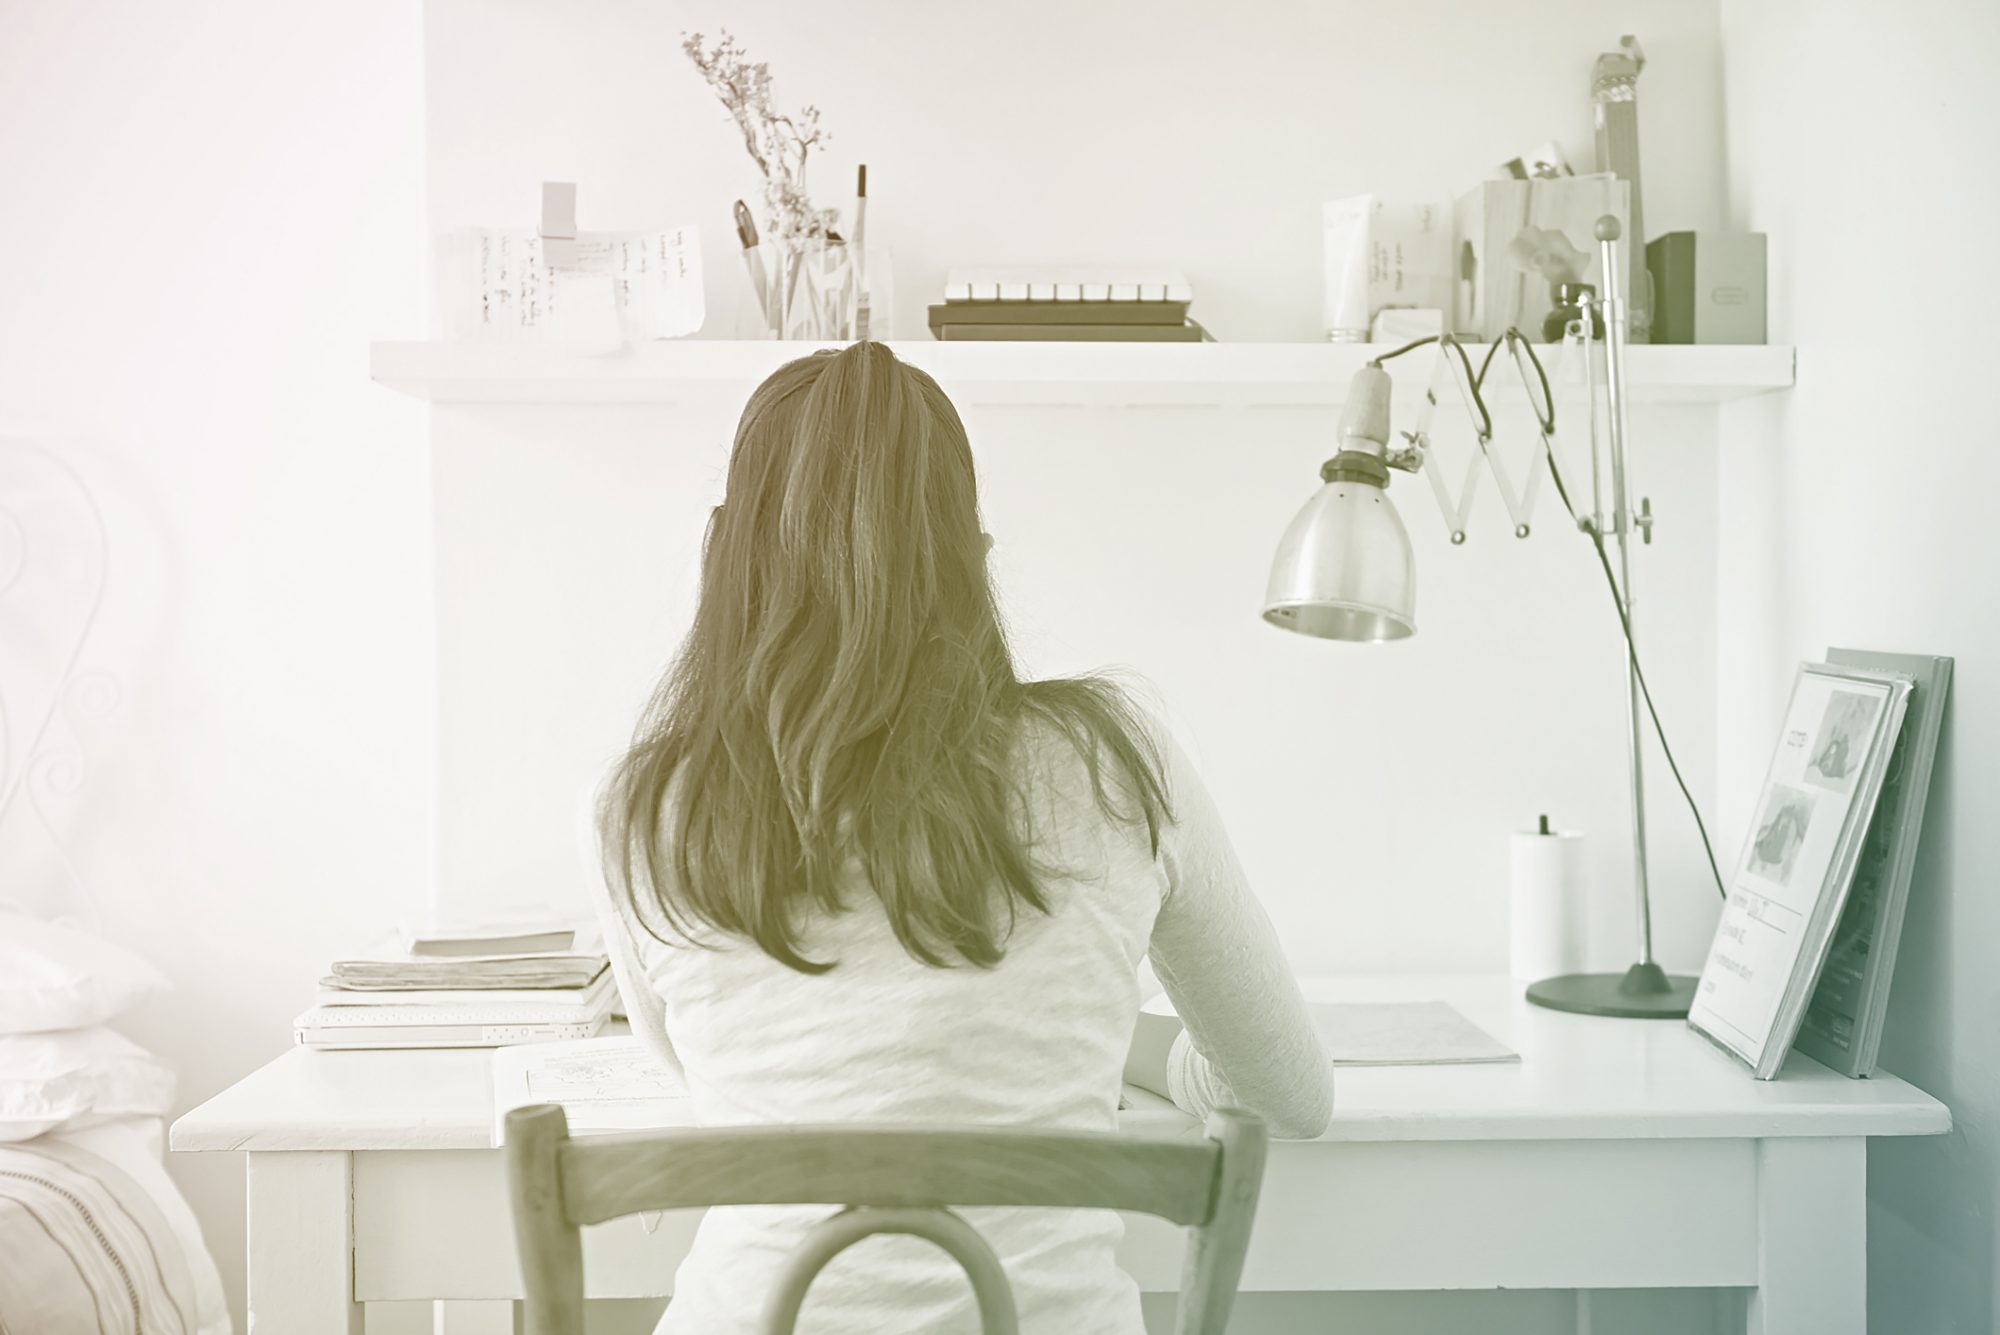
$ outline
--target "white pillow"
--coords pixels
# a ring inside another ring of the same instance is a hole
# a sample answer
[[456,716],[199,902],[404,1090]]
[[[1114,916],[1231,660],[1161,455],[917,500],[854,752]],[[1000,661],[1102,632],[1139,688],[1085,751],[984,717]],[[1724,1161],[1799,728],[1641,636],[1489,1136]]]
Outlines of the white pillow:
[[103,1024],[171,987],[167,979],[150,963],[123,947],[80,930],[0,908],[0,1035],[83,1028]]
[[109,1029],[94,1027],[43,1033],[0,1035],[0,1142],[22,1141],[63,1126],[78,1127],[124,1116],[164,1116],[174,1103],[174,1073],[139,1045]]

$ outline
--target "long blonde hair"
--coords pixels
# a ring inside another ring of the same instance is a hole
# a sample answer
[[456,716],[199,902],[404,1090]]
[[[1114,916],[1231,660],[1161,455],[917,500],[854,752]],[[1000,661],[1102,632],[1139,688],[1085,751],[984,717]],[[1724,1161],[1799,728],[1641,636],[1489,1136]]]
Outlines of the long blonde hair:
[[[928,965],[998,963],[1021,906],[1050,911],[1024,831],[1009,818],[1024,792],[1013,762],[1020,726],[1033,717],[1054,724],[1086,760],[1097,803],[1111,819],[1145,823],[1155,851],[1167,801],[1159,749],[1121,688],[1102,674],[1027,682],[1019,679],[988,579],[972,452],[957,411],[932,378],[870,341],[789,361],[754,390],[736,430],[724,504],[710,515],[695,622],[652,697],[597,811],[607,878],[656,937],[646,911],[655,907],[682,938],[697,924],[749,941],[803,973],[833,967],[800,954],[802,915],[810,908],[842,912],[837,873],[857,857],[903,948]],[[1120,808],[1100,776],[1099,747],[1108,752],[1140,810]]]

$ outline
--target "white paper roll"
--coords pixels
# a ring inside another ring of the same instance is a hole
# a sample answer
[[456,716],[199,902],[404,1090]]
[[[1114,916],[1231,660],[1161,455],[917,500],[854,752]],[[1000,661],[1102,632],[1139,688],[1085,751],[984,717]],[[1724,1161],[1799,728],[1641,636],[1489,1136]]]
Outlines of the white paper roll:
[[1515,980],[1526,982],[1584,971],[1585,909],[1583,878],[1583,836],[1575,832],[1554,831],[1548,834],[1522,832],[1512,835],[1510,870],[1510,974]]

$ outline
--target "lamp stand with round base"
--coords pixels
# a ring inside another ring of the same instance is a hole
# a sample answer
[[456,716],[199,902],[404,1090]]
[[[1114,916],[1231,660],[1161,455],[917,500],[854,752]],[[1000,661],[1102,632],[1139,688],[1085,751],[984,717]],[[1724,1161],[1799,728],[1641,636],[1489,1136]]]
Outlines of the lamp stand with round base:
[[1628,1018],[1684,1019],[1690,1011],[1697,980],[1686,976],[1670,976],[1656,963],[1635,964],[1624,974],[1574,974],[1548,978],[1530,985],[1525,995],[1530,1002],[1549,1009],[1573,1013]]

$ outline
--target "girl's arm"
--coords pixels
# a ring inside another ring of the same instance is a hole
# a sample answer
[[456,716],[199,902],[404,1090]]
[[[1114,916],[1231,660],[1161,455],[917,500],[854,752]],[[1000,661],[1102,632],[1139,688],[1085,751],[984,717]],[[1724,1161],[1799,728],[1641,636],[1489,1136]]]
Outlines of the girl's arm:
[[596,811],[604,779],[585,793],[577,819],[578,847],[592,906],[599,924],[618,991],[634,1035],[676,1076],[682,1075],[682,1067],[664,1026],[664,1004],[648,982],[635,934],[645,930],[632,921],[605,882],[596,829]]
[[1161,830],[1160,859],[1168,884],[1151,939],[1150,957],[1180,1021],[1142,1015],[1127,1071],[1131,1082],[1151,1089],[1155,1052],[1164,1041],[1164,1093],[1179,1107],[1200,1117],[1219,1106],[1237,1106],[1263,1118],[1274,1138],[1313,1138],[1327,1129],[1332,1109],[1332,1069],[1270,920],[1247,883],[1220,815],[1193,765],[1164,727],[1158,729],[1176,821]]

